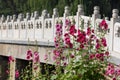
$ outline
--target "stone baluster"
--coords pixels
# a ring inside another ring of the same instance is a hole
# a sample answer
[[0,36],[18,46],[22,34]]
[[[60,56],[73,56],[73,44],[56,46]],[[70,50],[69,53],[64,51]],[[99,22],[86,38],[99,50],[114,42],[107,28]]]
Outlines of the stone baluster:
[[56,23],[55,19],[56,20],[55,18],[59,17],[58,10],[59,9],[55,8],[53,10],[52,20],[53,19],[52,21],[53,25],[52,23],[53,29],[53,40],[55,36],[55,30],[56,26],[55,28]]
[[8,14],[7,17],[6,22],[10,22],[10,16]]
[[84,12],[83,5],[78,5],[77,15],[80,15],[78,16],[83,15],[84,15]]
[[110,30],[109,43],[109,50],[112,51],[113,51],[113,45],[114,41],[113,43],[114,39],[113,41],[115,35],[114,34],[114,24],[119,21],[118,15],[119,13],[118,9],[113,9],[112,12],[112,17],[110,21],[111,21],[110,24]]
[[62,26],[63,33],[63,37],[64,39],[65,30],[65,26],[66,18],[71,15],[70,14],[69,6],[65,6],[64,11],[64,13],[63,17],[64,15],[62,22],[63,20],[63,28]]
[[28,11],[26,14],[26,20],[30,20],[30,13]]
[[39,18],[39,12],[38,11],[34,11],[34,18],[37,19]]
[[56,18],[57,17],[59,16],[58,11],[58,9],[56,8],[53,9],[53,13],[52,17]]
[[64,11],[64,16],[66,17],[70,15],[70,13],[69,6],[65,6]]
[[31,20],[34,16],[34,13],[31,13],[31,18],[30,16]]
[[109,17],[105,17],[105,20],[109,20]]
[[80,23],[79,25],[80,20],[80,16],[85,14],[84,13],[83,5],[79,4],[78,7],[77,14],[76,12],[77,18],[76,23],[76,27],[78,30]]
[[97,27],[96,29],[95,25],[96,27],[96,20],[97,18],[101,18],[100,11],[100,10],[99,6],[95,6],[94,9],[92,16],[92,26],[93,26],[96,32]]
[[44,35],[45,27],[45,18],[49,17],[47,16],[48,12],[47,10],[43,10],[41,15],[42,27],[42,39],[44,39]]
[[5,16],[3,14],[1,17],[1,22],[4,22],[5,20]]
[[42,13],[42,15],[41,16],[45,18],[49,17],[48,16],[47,13],[48,15],[48,11],[47,10],[43,10]]
[[17,17],[14,13],[12,20],[13,18],[13,21],[16,21],[16,17]]
[[24,17],[24,16],[21,12],[18,16],[18,20],[21,21],[23,21]]

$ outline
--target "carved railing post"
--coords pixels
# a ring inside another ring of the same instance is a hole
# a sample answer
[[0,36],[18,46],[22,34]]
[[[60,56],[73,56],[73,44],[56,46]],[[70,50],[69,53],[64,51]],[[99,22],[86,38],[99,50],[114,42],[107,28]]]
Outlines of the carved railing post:
[[76,27],[78,30],[80,23],[79,25],[80,20],[79,22],[81,15],[84,15],[84,12],[83,5],[79,4],[78,7],[78,9],[76,14],[77,16]]
[[45,25],[45,18],[49,17],[48,16],[47,13],[48,15],[48,11],[47,10],[43,10],[42,13],[41,17],[42,25],[42,39],[44,39],[44,35]]
[[113,45],[114,33],[114,26],[115,22],[118,22],[119,21],[118,14],[119,13],[118,9],[113,9],[112,12],[112,17],[110,21],[111,21],[110,24],[110,30],[109,43],[109,50],[112,51],[113,51]]
[[56,20],[55,18],[59,17],[58,9],[56,8],[53,9],[52,21],[53,25],[52,23],[53,29],[53,34],[52,32],[53,36],[53,40],[55,36],[55,30],[56,26],[55,28],[56,23],[55,19]]
[[95,30],[96,30],[96,26],[95,28],[96,24],[96,20],[97,18],[101,18],[100,11],[100,10],[99,6],[95,6],[94,9],[92,16],[92,24]]
[[70,16],[70,13],[69,6],[65,6],[64,10],[64,14],[63,17],[64,15],[63,22],[63,27],[62,28],[63,32],[63,36],[64,38],[65,30],[65,25],[66,17]]

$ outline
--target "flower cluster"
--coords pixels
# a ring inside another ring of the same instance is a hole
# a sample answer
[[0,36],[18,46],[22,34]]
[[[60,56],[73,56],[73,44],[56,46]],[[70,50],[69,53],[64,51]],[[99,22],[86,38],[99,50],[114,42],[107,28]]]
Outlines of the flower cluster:
[[[88,79],[83,75],[90,75],[90,73],[80,72],[76,72],[79,71],[87,71],[88,70],[88,72],[92,70],[90,69],[93,69],[91,73],[98,74],[96,73],[100,73],[102,69],[106,67],[102,66],[105,65],[107,60],[108,57],[109,59],[109,52],[107,50],[107,42],[104,36],[106,35],[104,34],[101,35],[103,36],[97,36],[94,31],[94,28],[93,28],[88,25],[88,27],[84,28],[84,25],[80,25],[83,27],[81,28],[76,29],[76,27],[68,18],[66,21],[65,30],[65,34],[62,35],[61,33],[62,29],[62,25],[58,24],[56,25],[56,29],[55,46],[55,50],[53,52],[55,56],[54,57],[55,59],[59,59],[58,58],[62,60],[63,55],[62,55],[64,52],[63,48],[68,50],[71,49],[67,54],[71,54],[67,56],[66,55],[65,59],[68,60],[68,64],[65,63],[66,67],[67,74],[66,74],[63,75],[64,77],[60,79],[64,79],[66,75],[68,74],[72,76],[76,76],[77,79],[82,78]],[[108,28],[108,26],[105,20],[103,20],[100,24],[99,28],[100,27],[103,31],[106,31]],[[71,72],[75,72],[77,74],[71,74]],[[77,75],[81,75],[81,77],[79,76]],[[86,69],[85,67],[87,67],[87,70]],[[59,25],[60,27],[57,26]],[[60,28],[61,26],[61,30]],[[79,69],[78,67],[79,65]],[[81,64],[83,65],[80,65]]]
[[114,77],[113,78],[113,80],[117,80],[117,77],[120,76],[120,66],[116,66],[116,67],[112,64],[109,63],[106,70],[106,75]]

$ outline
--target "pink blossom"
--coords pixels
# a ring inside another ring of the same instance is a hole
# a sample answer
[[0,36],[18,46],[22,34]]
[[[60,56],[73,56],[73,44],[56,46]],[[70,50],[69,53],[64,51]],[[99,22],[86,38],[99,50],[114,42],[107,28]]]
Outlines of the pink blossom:
[[39,56],[39,54],[36,50],[34,53],[34,60],[33,58],[34,63],[36,63],[40,61]]
[[87,33],[86,33],[88,36],[91,35],[91,28],[89,26],[87,29]]
[[74,35],[77,31],[75,28],[75,25],[71,25],[69,31],[69,32],[73,37]]
[[44,60],[47,60],[48,59],[48,55],[46,54],[45,53]]
[[71,21],[70,23],[70,20],[66,19],[65,22],[66,26],[70,25]]
[[33,51],[29,50],[28,49],[26,59],[29,60],[33,59],[32,58],[32,52]]
[[11,72],[8,70],[6,70],[6,73],[9,74]]
[[71,54],[70,57],[73,58],[75,57],[74,54]]
[[106,56],[109,56],[109,52],[107,50],[105,53]]
[[111,79],[114,80],[116,80],[116,78]]
[[95,58],[95,54],[90,54],[89,57],[90,59],[94,59]]
[[107,46],[106,39],[105,38],[101,38],[102,45],[105,47]]
[[99,24],[99,26],[101,29],[106,30],[108,29],[108,25],[105,20],[101,20],[103,21]]
[[78,31],[77,40],[77,42],[84,43],[86,42],[86,34],[83,30],[83,32]]
[[99,49],[100,48],[100,44],[98,42],[96,45],[96,49]]
[[15,77],[18,78],[19,76],[20,75],[18,70],[16,70],[15,73]]
[[9,63],[12,62],[14,62],[14,58],[11,56],[9,56]]

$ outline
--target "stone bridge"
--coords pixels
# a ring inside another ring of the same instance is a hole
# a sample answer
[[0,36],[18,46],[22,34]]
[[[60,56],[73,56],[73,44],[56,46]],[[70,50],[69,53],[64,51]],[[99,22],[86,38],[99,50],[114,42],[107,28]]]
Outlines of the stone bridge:
[[[83,7],[82,5],[78,5],[78,9],[76,13],[76,15],[72,16],[70,15],[70,11],[68,6],[66,6],[64,10],[63,17],[59,17],[59,13],[56,7],[53,10],[53,14],[51,17],[49,14],[47,11],[48,10],[43,10],[41,16],[38,15],[40,14],[36,11],[33,13],[26,13],[26,15],[25,15],[21,13],[17,16],[16,15],[10,16],[9,15],[6,17],[3,15],[1,16],[0,21],[0,62],[0,74],[5,69],[2,64],[6,62],[7,63],[7,56],[11,56],[15,57],[17,63],[11,64],[14,68],[14,69],[11,70],[11,72],[15,72],[15,68],[16,66],[17,68],[17,64],[22,64],[26,63],[26,52],[29,48],[35,51],[37,47],[40,54],[40,59],[41,63],[46,63],[44,60],[44,56],[45,54],[49,54],[49,59],[47,63],[50,64],[54,63],[53,62],[53,58],[52,60],[53,54],[52,52],[54,48],[55,26],[58,21],[59,22],[60,22],[65,26],[65,21],[65,20],[69,18],[71,21],[74,20],[77,29],[80,24],[80,19],[83,19],[84,21],[84,27],[87,27],[89,21],[91,21],[92,26],[96,29],[97,29],[96,26],[97,25],[102,21],[100,13],[100,8],[97,6],[94,7],[92,16],[85,16],[84,13]],[[106,20],[109,26],[109,30],[106,36],[109,49],[110,52],[112,56],[111,61],[117,63],[115,64],[119,64],[120,56],[120,18],[118,15],[119,11],[117,9],[113,9],[112,14],[112,18],[108,19],[108,17],[105,17]],[[65,31],[65,28],[64,26],[63,29],[63,35]],[[3,76],[0,76],[0,79],[3,79]],[[14,80],[15,79],[13,75],[12,78],[12,80]],[[4,65],[5,67],[6,65],[6,64]]]

